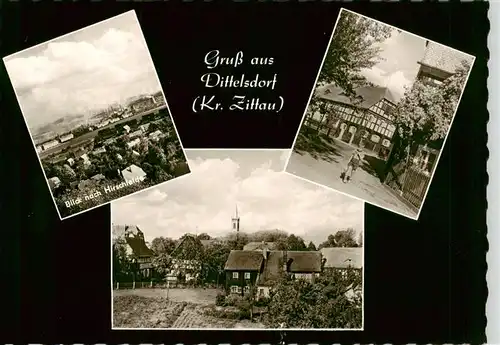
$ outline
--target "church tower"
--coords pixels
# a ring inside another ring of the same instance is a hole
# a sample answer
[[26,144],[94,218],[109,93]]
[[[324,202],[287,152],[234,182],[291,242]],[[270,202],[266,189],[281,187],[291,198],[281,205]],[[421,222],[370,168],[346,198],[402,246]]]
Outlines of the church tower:
[[240,219],[238,213],[237,205],[236,204],[235,214],[233,218],[232,216],[232,230],[236,231],[236,237],[238,240],[239,235],[240,225]]

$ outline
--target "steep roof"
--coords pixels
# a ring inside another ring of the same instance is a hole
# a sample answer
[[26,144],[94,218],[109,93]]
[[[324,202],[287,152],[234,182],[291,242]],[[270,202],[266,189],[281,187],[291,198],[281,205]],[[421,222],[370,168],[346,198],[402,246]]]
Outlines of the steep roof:
[[359,269],[363,267],[363,248],[360,247],[356,248],[332,247],[334,248],[322,248],[321,252],[323,256],[326,260],[325,267],[332,268],[347,268],[351,266]]
[[305,273],[312,272],[318,273],[321,272],[321,266],[322,256],[321,252],[317,251],[286,251],[287,261],[291,260],[289,271],[297,273],[301,272]]
[[137,226],[133,225],[113,225],[113,238],[124,238],[127,244],[132,250],[134,256],[139,257],[145,257],[153,256],[154,252],[146,245],[143,233]]
[[317,88],[316,93],[320,98],[349,105],[355,105],[362,108],[368,109],[382,99],[385,99],[393,103],[397,103],[396,98],[393,94],[387,87],[375,86],[366,86],[355,89],[355,92],[359,100],[359,104],[354,104],[353,99],[345,95],[344,90],[332,84]]
[[283,271],[283,261],[282,263],[283,255],[283,251],[272,251],[268,253],[268,257],[265,261],[263,270],[259,277],[258,285],[265,286],[273,285],[274,281],[278,279],[280,275]]
[[225,270],[260,270],[262,263],[264,258],[262,252],[257,251],[232,250],[229,255],[225,265]]

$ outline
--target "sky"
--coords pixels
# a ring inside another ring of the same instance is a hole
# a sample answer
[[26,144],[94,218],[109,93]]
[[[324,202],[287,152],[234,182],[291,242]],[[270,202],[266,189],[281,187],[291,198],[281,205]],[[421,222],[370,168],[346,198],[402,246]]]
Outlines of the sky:
[[35,129],[67,115],[84,114],[107,107],[112,104],[125,101],[129,97],[160,91],[161,87],[136,15],[133,10],[123,14],[3,58],[5,65],[29,128]]
[[390,37],[380,44],[381,52],[380,56],[383,60],[370,69],[365,69],[361,72],[367,79],[377,85],[388,87],[393,93],[397,100],[403,96],[405,90],[405,86],[411,86],[416,77],[419,67],[418,61],[423,57],[425,49],[425,39],[405,32],[394,29]]
[[307,242],[312,241],[317,245],[326,240],[328,235],[344,228],[353,227],[358,233],[363,230],[364,216],[364,204],[360,201],[302,180],[282,172],[290,151],[286,150],[218,150],[185,150],[192,173],[156,187],[116,201],[112,202],[112,223],[118,225],[137,225],[144,233],[146,240],[150,242],[158,236],[177,238],[186,233],[207,233],[213,237],[227,235],[231,230],[231,218],[234,214],[236,205],[240,216],[240,231],[250,233],[261,230],[280,229],[301,237]]

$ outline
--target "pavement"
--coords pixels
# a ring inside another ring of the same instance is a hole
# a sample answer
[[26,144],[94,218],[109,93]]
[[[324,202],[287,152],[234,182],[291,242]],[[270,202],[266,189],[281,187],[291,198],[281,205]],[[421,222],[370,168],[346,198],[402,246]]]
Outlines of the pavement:
[[[342,182],[340,175],[347,165],[348,160],[355,148],[339,140],[334,139],[332,143],[324,143],[324,145],[329,146],[328,150],[324,150],[319,154],[315,152],[293,151],[288,164],[286,168],[286,172],[333,189],[338,191],[363,200],[374,205],[403,215],[412,218],[416,218],[417,214],[389,191],[388,187],[384,185],[376,175],[369,164],[363,164],[363,166],[357,169],[351,182],[346,183]],[[365,155],[365,161],[375,162],[380,160],[375,157]]]

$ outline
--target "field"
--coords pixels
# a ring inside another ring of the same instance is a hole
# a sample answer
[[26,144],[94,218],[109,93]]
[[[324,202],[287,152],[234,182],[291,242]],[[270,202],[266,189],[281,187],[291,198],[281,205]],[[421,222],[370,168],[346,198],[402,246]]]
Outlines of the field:
[[214,305],[215,297],[217,293],[217,289],[169,289],[167,298],[167,289],[137,289],[133,290],[113,290],[113,328],[265,328],[262,325],[248,321],[225,319],[204,315],[204,309],[209,308]]

